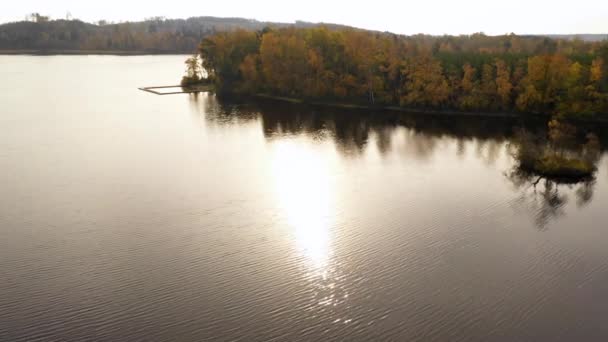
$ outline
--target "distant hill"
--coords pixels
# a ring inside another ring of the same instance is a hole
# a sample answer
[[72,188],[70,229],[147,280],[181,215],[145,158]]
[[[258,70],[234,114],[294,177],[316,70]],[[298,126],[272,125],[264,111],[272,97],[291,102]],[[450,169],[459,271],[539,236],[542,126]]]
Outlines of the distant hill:
[[[4,24],[0,25],[0,53],[27,51],[40,53],[57,51],[62,52],[95,51],[101,52],[172,53],[191,53],[195,51],[201,40],[205,37],[221,31],[230,31],[238,29],[261,30],[267,26],[278,28],[289,26],[304,27],[311,27],[319,24],[300,21],[294,23],[264,22],[250,19],[236,18],[196,17],[185,19],[172,19],[156,18],[139,22],[111,23],[101,22],[94,24],[88,23],[78,20],[48,20],[43,16],[40,22],[24,21]],[[328,24],[331,27],[346,27]]]
[[547,34],[549,35],[544,35],[544,36],[555,39],[560,39],[573,40],[578,39],[583,41],[592,42],[597,42],[601,41],[608,40],[608,34],[571,34],[565,35]]
[[230,31],[240,28],[258,30],[268,26],[284,26],[288,24],[262,22],[254,20],[235,18],[198,17],[186,19],[164,19],[160,18],[138,22],[131,22],[112,24],[101,22],[97,24],[86,23],[78,20],[60,20],[37,22],[24,21],[0,25],[0,50],[33,50],[42,52],[52,50],[71,51],[85,50],[94,51],[135,51],[153,53],[193,53],[202,38],[220,31]]
[[[323,24],[300,21],[293,23],[267,22],[241,18],[196,17],[185,19],[174,19],[154,18],[139,22],[109,23],[102,21],[94,24],[76,20],[48,20],[48,17],[38,16],[32,21],[24,21],[4,24],[0,25],[0,53],[18,53],[22,52],[43,53],[193,53],[202,39],[221,31],[232,31],[237,29],[260,30],[268,26],[278,28],[291,26],[306,28],[323,25],[331,29],[341,29],[350,27],[333,24]],[[608,35],[544,35],[531,38],[546,37],[557,39],[572,39],[577,38],[589,41],[597,41],[606,39]],[[445,40],[450,36],[436,37],[420,35],[430,39]]]

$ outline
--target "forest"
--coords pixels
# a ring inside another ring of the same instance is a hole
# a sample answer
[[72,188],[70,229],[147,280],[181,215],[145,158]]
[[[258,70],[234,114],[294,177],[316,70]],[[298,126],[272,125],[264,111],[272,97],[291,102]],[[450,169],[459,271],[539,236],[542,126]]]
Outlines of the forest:
[[308,100],[358,104],[381,107],[488,112],[535,113],[584,118],[608,118],[608,41],[585,41],[578,39],[556,39],[547,37],[510,35],[494,36],[479,34],[456,36],[400,35],[347,28],[319,27],[302,27],[265,28],[261,30],[234,30],[205,37],[200,44],[199,53],[209,80],[214,83],[219,93],[227,92],[254,95],[262,94]]

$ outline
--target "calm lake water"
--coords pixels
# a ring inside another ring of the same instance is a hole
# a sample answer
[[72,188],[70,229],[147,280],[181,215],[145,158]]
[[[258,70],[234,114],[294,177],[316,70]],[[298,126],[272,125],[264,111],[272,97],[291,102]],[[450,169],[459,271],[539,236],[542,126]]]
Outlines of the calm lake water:
[[184,56],[118,57],[86,56],[0,56],[0,341],[423,341],[608,340],[608,155],[603,155],[595,181],[574,185],[557,185],[542,181],[537,184],[513,175],[508,143],[515,123],[496,119],[418,116],[376,113],[360,113],[268,103],[228,102],[207,94],[158,96],[137,90],[141,86],[176,84],[182,72]]

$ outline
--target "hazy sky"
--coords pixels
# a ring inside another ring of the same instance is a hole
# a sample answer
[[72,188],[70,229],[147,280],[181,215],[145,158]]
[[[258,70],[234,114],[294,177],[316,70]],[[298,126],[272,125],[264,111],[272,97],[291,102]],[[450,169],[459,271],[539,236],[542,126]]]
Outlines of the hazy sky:
[[87,21],[103,19],[114,21],[138,20],[153,16],[164,16],[170,18],[184,18],[192,16],[225,16],[252,18],[260,20],[290,22],[297,20],[346,24],[359,27],[399,33],[461,34],[483,32],[488,34],[519,33],[608,33],[608,0],[504,0],[500,1],[486,0],[463,0],[445,1],[433,0],[403,1],[380,0],[368,1],[353,0],[349,1],[313,0],[284,1],[276,0],[179,0],[157,1],[105,0],[101,1],[75,0],[26,0],[8,1],[0,12],[0,22],[23,20],[26,13],[37,12],[56,18],[64,18],[69,10],[74,17]]

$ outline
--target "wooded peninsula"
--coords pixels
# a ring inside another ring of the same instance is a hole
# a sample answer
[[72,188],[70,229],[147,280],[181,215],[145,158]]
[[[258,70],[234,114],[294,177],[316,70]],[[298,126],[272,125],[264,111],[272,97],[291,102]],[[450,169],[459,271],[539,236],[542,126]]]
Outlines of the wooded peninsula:
[[354,29],[333,29],[325,27],[299,28],[267,28],[260,30],[239,30],[217,33],[203,39],[198,51],[209,80],[214,83],[218,93],[263,94],[271,96],[330,102],[414,109],[453,110],[468,112],[500,112],[557,115],[564,117],[588,119],[608,119],[608,41],[588,42],[580,40],[554,39],[546,37],[509,35],[493,36],[478,34],[467,36],[435,36],[421,35],[407,36]]

